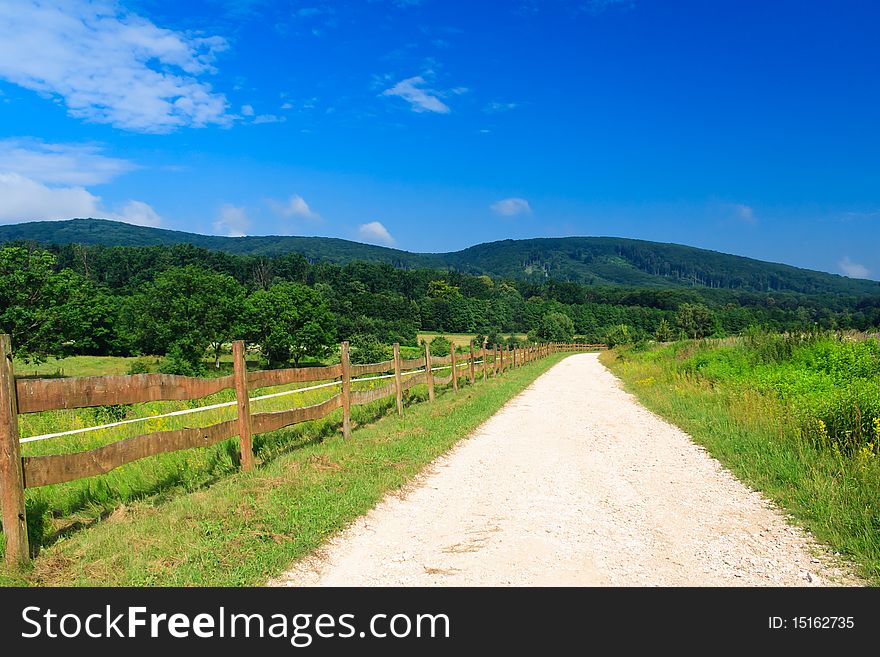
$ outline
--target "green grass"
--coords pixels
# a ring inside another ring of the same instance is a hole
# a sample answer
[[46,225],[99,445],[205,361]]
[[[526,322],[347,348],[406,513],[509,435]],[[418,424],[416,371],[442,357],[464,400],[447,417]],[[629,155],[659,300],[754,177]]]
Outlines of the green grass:
[[[744,482],[758,490],[790,513],[794,520],[853,563],[857,571],[874,585],[880,584],[880,456],[876,436],[858,433],[858,426],[871,426],[880,392],[879,364],[869,358],[846,359],[851,351],[871,355],[877,346],[868,342],[862,345],[825,337],[768,355],[760,345],[745,339],[722,344],[687,342],[641,352],[619,349],[601,354],[600,358],[647,407],[678,425]],[[860,391],[873,386],[874,398],[861,400]],[[827,419],[825,432],[817,432],[819,418]],[[837,362],[847,373],[829,366]]]
[[50,358],[41,363],[26,363],[16,359],[13,364],[17,376],[98,376],[126,374],[127,370],[131,363],[140,360],[150,364],[154,368],[159,363],[160,357],[142,357],[90,356],[72,356],[63,358]]
[[[485,421],[509,399],[565,355],[559,354],[473,386],[465,386],[456,394],[440,388],[435,403],[424,403],[425,387],[412,388],[403,420],[397,417],[391,398],[353,409],[354,438],[345,442],[339,435],[340,410],[325,419],[258,436],[254,441],[258,466],[252,473],[239,472],[234,461],[235,439],[205,450],[194,450],[144,459],[97,478],[27,492],[30,496],[42,491],[56,506],[58,515],[43,508],[41,517],[66,523],[62,527],[41,527],[43,541],[32,568],[23,573],[0,571],[0,585],[208,585],[233,586],[261,584],[319,546],[325,539],[371,508],[386,492],[400,487],[423,467]],[[88,494],[44,492],[84,482],[104,502],[76,503]],[[142,477],[141,491],[131,485],[131,495],[121,496],[114,490]],[[67,504],[78,509],[72,516],[63,511]],[[31,513],[35,498],[29,497]],[[171,460],[161,466],[163,456]]]
[[[26,490],[26,500],[30,539],[33,546],[40,548],[49,546],[71,531],[95,522],[121,505],[156,495],[168,496],[197,489],[238,470],[237,443],[232,440],[207,448],[169,453],[129,463],[102,476]],[[191,414],[169,417],[153,417],[169,412],[234,401],[234,390],[226,390],[199,400],[145,403],[132,405],[60,410],[20,416],[20,430],[22,438],[112,423],[119,420],[142,418],[140,422],[22,444],[22,456],[81,452],[142,434],[183,428],[209,426],[236,417],[235,405]],[[339,392],[338,386],[251,402],[252,413],[282,410],[316,404]],[[314,386],[315,382],[255,390],[252,396]],[[387,384],[387,378],[364,382],[353,382],[352,390],[362,390]],[[255,438],[255,449],[259,455],[274,440],[266,435]],[[291,439],[304,429],[296,428],[284,434]]]

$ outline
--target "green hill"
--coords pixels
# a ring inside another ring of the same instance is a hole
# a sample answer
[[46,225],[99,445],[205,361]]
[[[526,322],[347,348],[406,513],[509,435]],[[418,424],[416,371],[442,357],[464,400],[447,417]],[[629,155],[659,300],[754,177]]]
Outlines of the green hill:
[[0,242],[30,241],[42,244],[66,244],[70,243],[136,246],[184,244],[240,255],[274,255],[296,251],[310,260],[343,263],[354,261],[386,262],[400,268],[454,269],[463,272],[524,280],[566,280],[598,285],[622,285],[638,287],[700,287],[765,292],[793,292],[807,294],[841,294],[863,296],[880,294],[880,282],[856,279],[680,245],[610,237],[579,237],[508,240],[476,245],[453,253],[421,254],[334,238],[281,236],[221,237],[139,226],[99,219],[74,219],[66,221],[36,222],[0,226]]

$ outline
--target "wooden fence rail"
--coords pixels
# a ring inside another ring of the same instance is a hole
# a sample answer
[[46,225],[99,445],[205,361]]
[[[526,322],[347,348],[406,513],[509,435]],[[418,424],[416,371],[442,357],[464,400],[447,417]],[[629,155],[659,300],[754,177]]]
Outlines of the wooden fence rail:
[[[29,561],[24,489],[67,482],[103,474],[132,461],[164,453],[209,446],[238,435],[242,470],[253,468],[252,436],[324,417],[341,407],[343,411],[342,435],[351,438],[350,406],[364,404],[395,395],[398,414],[403,415],[403,392],[417,385],[427,385],[429,400],[435,400],[435,386],[451,383],[455,391],[463,379],[473,385],[476,380],[475,368],[479,362],[484,382],[492,369],[493,376],[561,351],[603,349],[606,345],[553,343],[489,350],[484,347],[458,355],[453,344],[448,356],[432,356],[427,343],[422,358],[401,359],[399,344],[394,344],[393,360],[370,364],[350,364],[348,342],[341,343],[341,363],[327,367],[299,368],[246,372],[244,342],[233,342],[233,375],[212,379],[160,374],[83,377],[60,379],[15,379],[10,336],[0,334],[0,498],[7,564],[15,567]],[[237,418],[201,428],[187,428],[143,434],[86,451],[76,453],[21,457],[18,414],[116,404],[198,399],[232,388],[236,394]],[[318,404],[288,410],[251,414],[248,391],[287,384],[338,380],[341,392]],[[365,390],[351,390],[353,376],[388,375],[389,383]]]

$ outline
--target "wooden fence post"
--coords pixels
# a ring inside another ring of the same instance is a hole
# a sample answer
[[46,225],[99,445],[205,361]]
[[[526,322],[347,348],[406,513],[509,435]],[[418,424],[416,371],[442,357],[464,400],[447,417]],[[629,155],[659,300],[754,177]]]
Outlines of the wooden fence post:
[[350,415],[351,403],[351,368],[349,354],[349,342],[344,340],[341,344],[342,390],[343,426],[343,435],[344,439],[351,439],[351,419]]
[[504,373],[505,363],[505,359],[504,355],[506,350],[506,346],[502,346],[499,351],[500,355],[500,370],[502,375]]
[[393,354],[394,366],[396,399],[398,414],[401,418],[403,415],[403,402],[402,391],[401,366],[400,345],[396,341],[393,345]]
[[475,381],[475,352],[473,347],[473,343],[471,341],[470,346],[469,374],[469,380],[471,385],[474,385]]
[[458,376],[456,356],[456,347],[454,341],[451,344],[450,350],[452,373],[452,382],[454,391],[458,391]]
[[242,469],[247,472],[253,470],[252,428],[248,393],[247,374],[244,342],[239,340],[232,343],[234,381],[237,403],[237,421],[240,444],[240,457]]
[[433,377],[431,365],[431,357],[429,345],[426,341],[425,346],[425,366],[426,380],[428,388],[429,401],[434,401],[435,398],[433,381]]
[[3,530],[6,538],[6,549],[5,558],[7,565],[14,568],[26,565],[29,560],[29,548],[25,510],[24,483],[20,452],[17,397],[12,358],[11,337],[3,333],[0,337],[0,503],[2,507]]
[[498,355],[500,350],[496,344],[493,348],[493,378],[497,378],[499,371],[498,372],[499,364],[499,359]]
[[486,345],[484,342],[481,349],[481,358],[482,362],[481,366],[482,372],[482,376],[484,383],[487,379],[488,375],[488,365]]

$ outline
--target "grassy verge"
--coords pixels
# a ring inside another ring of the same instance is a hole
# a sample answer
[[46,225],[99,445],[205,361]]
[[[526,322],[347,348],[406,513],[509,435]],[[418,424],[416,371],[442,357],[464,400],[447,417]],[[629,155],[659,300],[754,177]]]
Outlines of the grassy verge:
[[[702,345],[687,343],[640,353],[617,350],[601,354],[600,358],[648,408],[678,425],[744,482],[758,490],[790,513],[794,520],[853,563],[857,571],[875,585],[880,584],[880,458],[873,452],[878,446],[847,445],[853,434],[852,429],[838,438],[812,435],[812,428],[824,411],[811,396],[820,384],[818,374],[804,394],[793,394],[793,386],[766,387],[766,372],[790,370],[798,357],[780,359],[778,369],[767,363],[738,367],[739,359],[749,356],[746,345]],[[799,381],[823,371],[814,361],[811,366],[799,366]],[[844,385],[838,389],[838,396],[847,395]]]
[[[565,355],[559,354],[483,383],[463,387],[457,394],[441,389],[434,403],[411,403],[402,419],[397,417],[391,398],[352,410],[356,429],[350,442],[338,436],[339,412],[319,421],[260,436],[257,448],[259,467],[252,473],[235,472],[188,491],[173,488],[131,501],[63,534],[40,552],[31,570],[21,574],[0,571],[0,585],[204,585],[235,586],[259,584],[282,571],[294,560],[316,549],[325,539],[371,508],[385,493],[399,487],[498,410],[509,399]],[[422,401],[425,392],[416,387],[409,401]]]

